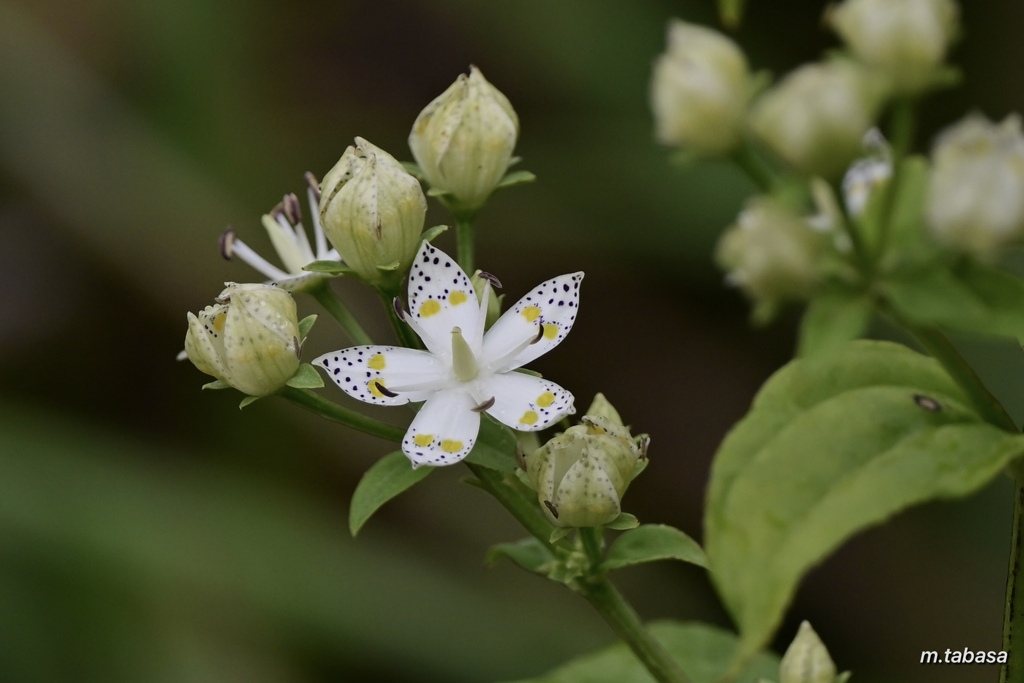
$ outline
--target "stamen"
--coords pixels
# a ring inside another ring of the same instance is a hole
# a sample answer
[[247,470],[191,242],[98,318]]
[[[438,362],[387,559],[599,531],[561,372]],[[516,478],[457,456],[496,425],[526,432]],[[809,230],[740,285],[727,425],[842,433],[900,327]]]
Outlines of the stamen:
[[301,223],[302,217],[299,203],[295,193],[289,193],[283,197],[282,204],[283,212],[291,225],[295,226]]
[[471,409],[474,412],[480,413],[484,412],[492,407],[495,403],[495,397],[492,397],[476,406]]
[[531,345],[535,344],[539,342],[543,339],[544,334],[544,330],[543,325],[538,325],[538,332],[536,336],[530,343]]
[[236,237],[235,231],[232,227],[228,227],[219,237],[218,243],[221,256],[226,260],[231,260],[233,253],[234,242]]
[[648,448],[651,441],[650,436],[644,435],[640,440],[639,446],[640,448],[640,455],[641,459],[647,459]]
[[406,317],[406,312],[403,305],[401,298],[397,296],[395,296],[392,301],[393,307],[397,317],[401,321],[405,321]]
[[325,234],[324,234],[319,215],[319,205],[320,197],[319,182],[312,173],[306,172],[304,177],[307,183],[307,197],[313,228],[316,250],[315,255],[316,259],[323,260],[327,258],[328,251]]
[[502,285],[500,281],[497,277],[490,273],[478,270],[476,274],[480,278],[490,283],[491,286],[496,289],[502,289]]
[[379,392],[385,396],[390,398],[394,398],[399,395],[385,387],[382,383],[378,381],[374,381],[373,383]]
[[319,202],[320,196],[320,183],[314,174],[307,171],[304,175],[304,179],[306,180],[309,190],[315,195],[315,199]]

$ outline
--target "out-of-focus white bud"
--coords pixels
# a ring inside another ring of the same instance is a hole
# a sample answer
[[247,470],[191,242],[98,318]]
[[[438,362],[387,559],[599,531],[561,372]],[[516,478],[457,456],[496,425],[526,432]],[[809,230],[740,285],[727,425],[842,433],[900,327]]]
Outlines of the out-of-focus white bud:
[[480,208],[507,171],[519,132],[519,120],[508,99],[485,78],[479,69],[471,65],[469,75],[462,74],[447,90],[431,102],[418,116],[409,137],[410,149],[431,188],[448,192],[454,197],[456,210],[471,213]]
[[838,176],[860,152],[862,139],[873,123],[881,98],[882,91],[865,70],[852,62],[834,61],[826,63],[805,65],[792,72],[755,102],[750,117],[750,126],[759,139],[777,155],[799,172],[830,178]]
[[860,61],[879,70],[886,78],[895,94],[914,94],[926,90],[932,81],[958,28],[959,10],[954,0],[847,0],[829,13],[829,21]]
[[366,282],[378,285],[385,283],[396,287],[410,266],[419,246],[425,218],[426,202],[419,181],[409,174],[391,155],[358,136],[338,162],[326,175],[322,181],[319,207],[322,226],[329,240],[344,257],[345,264]]
[[1021,118],[1014,114],[997,125],[978,114],[973,114],[941,133],[932,152],[933,168],[930,180],[926,210],[926,220],[929,231],[937,240],[957,250],[974,254],[982,258],[991,258],[997,249],[1024,236],[1024,136],[1021,131]]
[[680,146],[704,156],[727,154],[739,143],[744,120],[752,89],[749,69],[744,55],[733,41],[714,30],[672,19],[668,27],[667,50],[655,61],[650,90],[650,101],[655,120],[657,139],[664,144]]
[[299,328],[294,300],[288,292],[274,285],[230,283],[220,295],[217,303],[196,314],[188,313],[188,330],[185,340],[185,353],[198,369],[251,396],[265,396],[278,390],[295,374],[299,366]]
[[820,260],[828,239],[827,233],[813,227],[804,219],[770,199],[761,197],[751,200],[738,217],[737,222],[723,234],[716,248],[715,258],[719,266],[727,272],[726,279],[730,284],[740,287],[755,304],[755,315],[760,321],[770,318],[778,304],[786,300],[810,297],[820,277]]

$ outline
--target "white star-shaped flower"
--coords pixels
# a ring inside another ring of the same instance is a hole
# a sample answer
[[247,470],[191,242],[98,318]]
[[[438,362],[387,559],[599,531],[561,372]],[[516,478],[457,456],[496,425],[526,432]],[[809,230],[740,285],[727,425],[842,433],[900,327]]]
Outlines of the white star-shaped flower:
[[303,224],[299,202],[294,194],[285,195],[281,203],[262,217],[262,222],[285,269],[273,265],[236,237],[234,230],[229,228],[221,237],[221,253],[227,260],[236,256],[284,289],[293,292],[307,290],[331,276],[302,270],[313,261],[341,261],[339,253],[328,245],[319,217],[319,183],[311,173],[306,173],[307,196],[313,228],[315,248],[311,245]]
[[582,272],[558,276],[534,288],[484,332],[487,301],[479,301],[469,279],[452,257],[423,241],[409,273],[408,306],[403,318],[423,340],[427,351],[390,346],[360,346],[328,353],[313,360],[349,395],[368,403],[390,406],[425,401],[403,438],[402,449],[415,465],[451,465],[467,456],[476,442],[482,411],[515,430],[538,431],[575,412],[573,394],[552,381],[515,371],[555,347],[566,337],[576,318]]

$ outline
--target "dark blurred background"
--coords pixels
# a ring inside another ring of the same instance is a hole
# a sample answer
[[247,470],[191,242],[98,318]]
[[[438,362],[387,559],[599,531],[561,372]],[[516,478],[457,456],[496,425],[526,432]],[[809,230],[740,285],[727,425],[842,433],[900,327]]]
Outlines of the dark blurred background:
[[[504,680],[531,676],[612,640],[612,633],[569,592],[503,564],[487,570],[481,561],[488,545],[522,536],[493,501],[460,481],[462,470],[443,470],[381,511],[354,542],[347,532],[346,507],[359,476],[390,448],[271,398],[239,412],[236,392],[200,392],[205,376],[175,358],[185,334],[185,312],[206,306],[225,281],[258,279],[245,265],[221,261],[215,239],[228,224],[265,255],[271,251],[258,219],[286,192],[303,190],[302,172],[325,173],[357,134],[407,160],[406,134],[420,109],[474,63],[512,100],[523,125],[518,152],[539,182],[497,194],[479,218],[478,262],[501,278],[512,301],[544,278],[582,268],[588,275],[576,330],[536,368],[572,390],[584,408],[596,390],[605,392],[636,430],[652,434],[652,467],[630,490],[625,506],[644,521],[672,523],[699,538],[705,483],[714,449],[761,384],[793,352],[796,311],[762,331],[748,327],[746,305],[711,265],[713,242],[753,188],[725,164],[676,167],[653,141],[645,90],[669,17],[715,24],[713,3],[654,0],[290,2],[258,1],[0,0],[0,584],[0,681],[245,681],[257,683]],[[927,505],[857,537],[809,576],[776,643],[783,648],[801,619],[811,619],[841,666],[863,681],[995,681],[996,666],[920,667],[920,650],[999,649],[1012,493],[1007,479],[963,503]],[[968,73],[964,87],[931,98],[917,145],[973,107],[996,119],[1024,107],[1019,46],[1024,5],[972,2],[964,10],[965,38],[952,57]],[[836,45],[820,19],[824,3],[753,0],[739,36],[755,66],[781,73]],[[620,572],[622,586],[646,618],[697,619],[729,624],[700,570],[664,563]],[[1017,344],[957,339],[1019,419],[1024,369]],[[369,293],[342,281],[336,287],[382,339],[386,320]],[[345,343],[325,316],[309,343],[307,358]],[[428,226],[450,220],[433,205]],[[310,299],[299,300],[303,314],[319,310]]]

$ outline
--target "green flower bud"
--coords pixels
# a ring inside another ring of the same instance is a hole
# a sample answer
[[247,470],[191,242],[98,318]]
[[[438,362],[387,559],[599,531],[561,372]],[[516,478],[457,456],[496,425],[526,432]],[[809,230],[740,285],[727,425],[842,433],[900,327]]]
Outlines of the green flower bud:
[[802,173],[830,178],[837,177],[862,150],[862,138],[871,127],[881,100],[878,85],[861,67],[849,62],[833,62],[805,65],[795,70],[755,102],[750,118],[750,125],[753,131],[775,154]]
[[481,207],[507,171],[519,132],[518,118],[507,98],[484,78],[479,69],[471,65],[469,76],[461,74],[454,84],[424,108],[415,121],[409,139],[410,149],[425,178],[433,189],[452,194],[459,211],[472,213]]
[[392,156],[358,136],[338,162],[326,175],[322,183],[319,207],[323,229],[331,242],[344,257],[345,264],[366,282],[373,284],[389,283],[396,286],[410,266],[419,244],[425,218],[426,201],[419,183]]
[[976,113],[941,133],[932,152],[933,164],[926,207],[926,223],[931,234],[939,241],[955,249],[991,259],[997,249],[1024,236],[1024,138],[1021,131],[1021,118],[1015,114],[996,124]]
[[937,68],[943,61],[950,43],[958,29],[958,8],[954,0],[846,0],[829,14],[830,22],[860,61],[879,70],[886,78],[896,94],[913,94],[923,92],[935,78]]
[[655,120],[657,139],[664,144],[683,146],[698,154],[707,156],[726,154],[739,143],[751,90],[751,78],[745,57],[734,42],[717,31],[673,19],[668,28],[667,51],[656,59],[650,89],[650,101]]
[[740,287],[755,304],[755,317],[763,322],[770,318],[779,304],[785,300],[805,298],[811,294],[818,281],[820,260],[828,241],[827,233],[813,228],[804,219],[770,199],[762,197],[752,199],[738,217],[737,222],[726,231],[718,242],[715,257],[718,264],[727,274],[726,279],[730,284]]
[[798,633],[784,655],[780,663],[780,683],[835,683],[839,680],[845,680],[846,676],[838,677],[836,668],[824,644],[808,622],[804,620],[799,628]]
[[185,353],[198,369],[247,394],[254,396],[265,396],[278,390],[294,375],[299,366],[299,331],[295,302],[287,291],[273,285],[230,283],[217,299],[218,303],[207,307],[197,314],[188,313],[188,330],[185,340]]
[[527,458],[527,475],[546,515],[553,524],[562,527],[591,527],[604,525],[616,519],[621,513],[621,499],[634,476],[639,462],[645,457],[645,451],[621,423],[607,417],[608,410],[597,410],[606,414],[584,415],[581,424],[569,428],[563,433],[553,438]]

